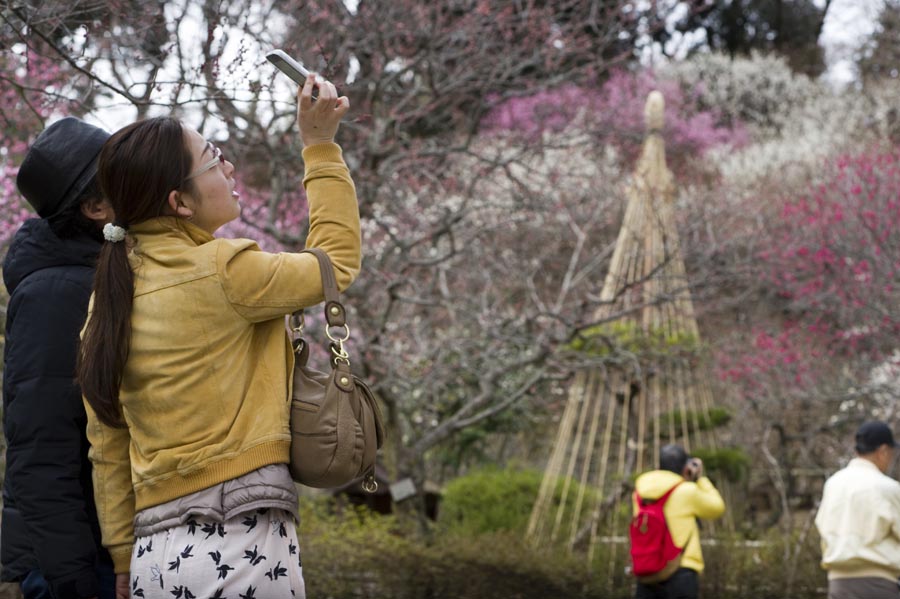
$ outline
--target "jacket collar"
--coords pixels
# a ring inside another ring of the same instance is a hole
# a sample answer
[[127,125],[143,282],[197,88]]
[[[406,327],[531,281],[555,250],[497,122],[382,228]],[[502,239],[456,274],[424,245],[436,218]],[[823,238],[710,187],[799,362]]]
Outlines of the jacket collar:
[[27,220],[17,232],[3,262],[3,278],[8,292],[12,293],[25,277],[36,271],[56,266],[82,266],[93,268],[103,243],[86,235],[80,235],[73,238],[62,239],[56,236],[45,219],[33,218]]
[[861,469],[866,469],[879,474],[884,475],[878,467],[872,462],[864,458],[859,457],[855,457],[848,463],[848,467],[851,467]]
[[143,244],[152,243],[156,240],[178,238],[197,246],[207,243],[216,239],[211,234],[182,218],[171,216],[162,216],[147,220],[129,227],[129,232]]

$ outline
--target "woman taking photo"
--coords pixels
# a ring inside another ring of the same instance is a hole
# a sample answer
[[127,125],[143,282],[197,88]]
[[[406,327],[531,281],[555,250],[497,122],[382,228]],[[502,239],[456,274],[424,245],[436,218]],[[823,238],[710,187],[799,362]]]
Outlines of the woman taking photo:
[[[96,499],[103,540],[115,563],[118,597],[233,598],[305,597],[296,529],[297,495],[288,471],[290,388],[293,357],[283,316],[324,299],[317,259],[311,254],[265,253],[251,240],[214,238],[214,232],[241,214],[232,163],[196,131],[168,117],[135,122],[111,136],[99,157],[98,180],[117,217],[104,231],[106,240],[99,259],[89,317],[83,333],[78,375],[87,406]],[[320,247],[331,258],[339,288],[347,288],[360,269],[359,217],[354,185],[333,137],[350,104],[329,82],[310,76],[297,97],[310,219],[307,247]]]

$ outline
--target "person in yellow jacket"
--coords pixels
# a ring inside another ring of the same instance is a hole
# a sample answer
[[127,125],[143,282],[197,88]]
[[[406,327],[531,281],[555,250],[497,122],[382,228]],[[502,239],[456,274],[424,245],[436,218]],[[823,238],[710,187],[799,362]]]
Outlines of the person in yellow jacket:
[[[77,372],[86,404],[94,488],[102,539],[114,562],[118,598],[225,597],[306,597],[296,528],[297,493],[287,467],[290,457],[290,385],[294,359],[285,325],[285,315],[324,300],[318,261],[311,253],[265,253],[252,240],[217,238],[214,232],[240,215],[240,196],[235,190],[235,165],[197,131],[172,118],[159,117],[133,123],[112,135],[99,154],[98,179],[103,193],[115,209],[116,222],[106,225]],[[354,185],[334,136],[350,104],[331,84],[311,74],[298,95],[298,116],[309,211],[307,246],[320,248],[330,256],[339,289],[348,287],[360,270],[361,248],[358,206]]]
[[892,433],[886,422],[870,421],[861,425],[855,436],[857,457],[826,481],[815,522],[820,535],[823,554],[821,563],[828,573],[828,599],[900,599],[900,589],[897,582],[900,575],[900,483],[887,475],[893,462],[896,444]]
[[[635,482],[635,490],[642,499],[657,500],[677,485],[662,509],[675,546],[684,548],[679,569],[667,580],[653,584],[637,583],[635,599],[697,599],[699,592],[699,575],[705,569],[700,542],[700,533],[697,519],[717,519],[725,512],[725,504],[720,494],[711,481],[703,475],[703,464],[699,458],[691,458],[682,446],[671,444],[660,448],[660,469],[647,472],[639,476]],[[637,513],[637,504],[632,507]]]

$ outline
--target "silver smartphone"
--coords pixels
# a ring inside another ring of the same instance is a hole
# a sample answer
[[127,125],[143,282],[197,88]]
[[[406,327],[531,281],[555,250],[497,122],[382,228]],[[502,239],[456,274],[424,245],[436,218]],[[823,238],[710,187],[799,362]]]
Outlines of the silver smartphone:
[[302,86],[310,73],[300,62],[292,58],[280,49],[273,49],[266,54],[266,58],[283,73]]

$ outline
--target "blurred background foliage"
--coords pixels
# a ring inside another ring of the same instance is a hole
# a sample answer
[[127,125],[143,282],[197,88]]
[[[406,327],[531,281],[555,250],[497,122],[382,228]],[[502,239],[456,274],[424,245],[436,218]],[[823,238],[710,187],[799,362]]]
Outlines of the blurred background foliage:
[[[838,89],[827,82],[828,59],[823,38],[829,17],[848,7],[837,0],[584,1],[378,0],[304,2],[260,0],[3,2],[0,13],[0,247],[30,213],[15,190],[15,172],[29,144],[44,126],[67,113],[113,129],[146,115],[175,114],[213,140],[237,163],[244,214],[227,233],[257,238],[266,250],[297,250],[304,242],[307,224],[291,89],[262,59],[263,50],[281,46],[338,83],[354,108],[338,135],[359,190],[365,252],[363,273],[347,295],[354,312],[354,367],[374,384],[389,420],[390,434],[384,457],[390,477],[441,496],[437,521],[428,520],[422,495],[397,504],[391,516],[376,516],[325,500],[304,500],[302,528],[309,593],[316,597],[629,596],[622,530],[603,531],[610,541],[592,565],[558,547],[530,547],[521,539],[574,372],[686,345],[711,360],[718,411],[700,426],[717,426],[726,448],[702,456],[714,478],[735,484],[736,532],[704,528],[707,597],[815,597],[825,583],[811,521],[823,480],[851,456],[851,433],[862,419],[876,416],[896,425],[900,367],[895,305],[900,301],[900,152],[898,3],[885,0],[871,34],[858,42],[850,85]],[[650,90],[661,89],[667,101],[665,141],[680,192],[676,200],[679,232],[701,330],[700,339],[643,338],[592,317],[622,219],[624,190],[644,134],[643,105]]]

